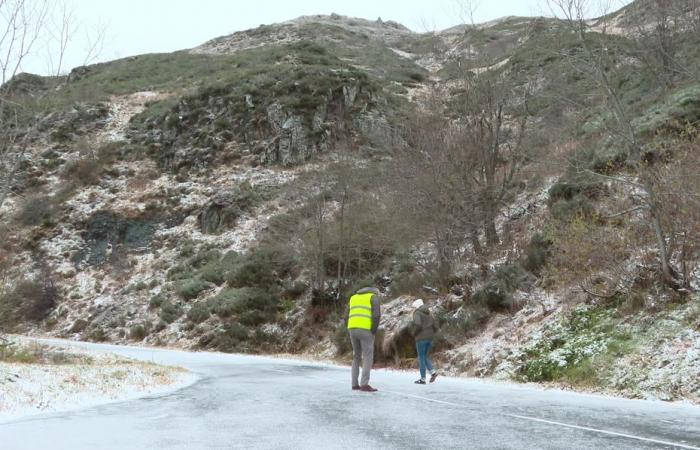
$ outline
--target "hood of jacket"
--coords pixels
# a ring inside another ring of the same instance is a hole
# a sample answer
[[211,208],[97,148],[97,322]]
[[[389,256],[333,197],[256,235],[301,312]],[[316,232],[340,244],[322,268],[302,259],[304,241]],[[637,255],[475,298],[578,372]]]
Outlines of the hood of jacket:
[[373,287],[366,287],[361,289],[356,292],[358,294],[372,293],[378,296],[380,295],[380,293],[378,289]]

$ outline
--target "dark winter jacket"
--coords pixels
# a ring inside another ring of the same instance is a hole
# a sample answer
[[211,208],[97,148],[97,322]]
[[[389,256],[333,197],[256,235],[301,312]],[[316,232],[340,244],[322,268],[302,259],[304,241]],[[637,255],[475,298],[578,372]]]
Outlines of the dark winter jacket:
[[414,312],[413,317],[413,330],[416,341],[427,340],[433,340],[438,329],[437,321],[432,316],[427,306],[423,305]]

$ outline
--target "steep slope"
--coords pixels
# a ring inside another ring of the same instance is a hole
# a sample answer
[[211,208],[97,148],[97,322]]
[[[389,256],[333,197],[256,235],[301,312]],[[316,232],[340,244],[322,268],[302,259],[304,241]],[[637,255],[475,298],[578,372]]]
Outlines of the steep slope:
[[[304,352],[327,357],[347,358],[348,344],[343,324],[344,298],[358,285],[377,284],[385,295],[385,320],[378,364],[412,365],[413,345],[407,322],[411,301],[420,296],[430,302],[443,327],[436,357],[448,373],[570,384],[586,389],[609,389],[626,395],[697,399],[698,344],[697,249],[691,238],[682,253],[692,275],[688,291],[682,294],[659,285],[653,247],[629,157],[599,86],[580,62],[584,50],[564,22],[552,19],[509,17],[483,25],[455,27],[438,33],[415,33],[396,23],[332,16],[309,16],[220,37],[188,51],[140,56],[76,69],[66,78],[19,77],[9,85],[17,100],[33,107],[26,119],[37,118],[22,176],[15,181],[15,195],[0,208],[2,232],[0,278],[7,281],[0,297],[0,326],[10,330],[77,338],[250,352]],[[518,175],[508,182],[494,222],[499,242],[486,244],[482,230],[462,237],[450,274],[437,271],[434,238],[406,220],[405,210],[417,209],[418,188],[405,182],[426,175],[427,168],[401,172],[410,148],[422,134],[435,139],[433,151],[440,154],[441,134],[429,135],[432,107],[454,124],[466,119],[464,105],[472,101],[471,83],[480,78],[509,81],[511,99],[518,107],[503,115],[505,147],[517,145],[507,137],[523,122],[528,132]],[[611,79],[652,160],[658,153],[660,175],[698,147],[692,130],[700,118],[698,84],[688,71],[678,71],[670,88],[659,83],[639,50],[635,34],[623,27],[610,41]],[[680,30],[677,53],[689,69],[698,65],[697,35]],[[603,39],[599,20],[591,22],[592,42]],[[619,24],[631,14],[629,7],[611,17]],[[691,201],[685,214],[692,226],[695,212]]]

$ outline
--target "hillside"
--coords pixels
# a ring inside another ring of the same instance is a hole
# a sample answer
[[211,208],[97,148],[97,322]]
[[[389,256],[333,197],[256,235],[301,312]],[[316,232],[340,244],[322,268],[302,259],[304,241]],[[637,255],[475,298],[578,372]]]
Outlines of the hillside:
[[[657,11],[642,0],[603,18],[570,23],[562,19],[511,17],[476,26],[461,26],[434,33],[416,33],[395,22],[332,16],[308,16],[219,37],[194,48],[169,54],[148,54],[75,69],[66,77],[18,76],[0,88],[0,96],[18,107],[11,114],[1,107],[6,133],[14,137],[6,157],[20,158],[16,175],[0,182],[0,331],[120,343],[130,342],[247,353],[292,353],[347,360],[349,345],[343,325],[346,297],[358,287],[375,284],[383,292],[384,312],[378,364],[412,368],[414,351],[407,324],[413,299],[424,298],[442,324],[436,357],[445,373],[549,383],[638,397],[700,401],[700,238],[700,152],[699,11],[678,0],[670,11]],[[661,17],[671,17],[672,27],[655,27]]]

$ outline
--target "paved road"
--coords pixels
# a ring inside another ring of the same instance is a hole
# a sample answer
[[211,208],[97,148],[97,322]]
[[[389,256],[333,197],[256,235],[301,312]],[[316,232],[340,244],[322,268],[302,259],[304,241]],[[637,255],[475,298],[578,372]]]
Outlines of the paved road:
[[187,367],[201,377],[195,384],[170,394],[99,406],[75,412],[48,414],[0,424],[0,450],[29,449],[230,449],[419,449],[700,449],[700,408],[683,405],[615,399],[469,380],[440,378],[434,385],[418,386],[413,384],[414,374],[379,371],[373,372],[372,383],[381,390],[374,394],[350,391],[348,369],[334,366],[265,358],[94,345],[88,345],[131,357]]

